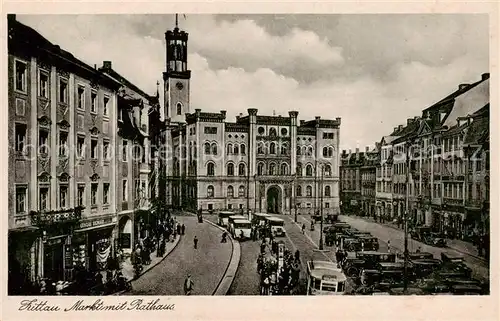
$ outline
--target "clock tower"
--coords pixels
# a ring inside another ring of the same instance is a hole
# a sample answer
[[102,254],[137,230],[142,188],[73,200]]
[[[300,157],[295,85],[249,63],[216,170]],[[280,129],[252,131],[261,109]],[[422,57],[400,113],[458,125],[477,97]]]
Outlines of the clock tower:
[[191,71],[187,69],[187,49],[188,33],[181,31],[178,27],[178,15],[176,15],[176,21],[174,30],[169,30],[165,33],[166,47],[166,70],[163,74],[164,84],[164,110],[165,119],[170,118],[172,122],[185,122],[185,114],[190,112],[190,103],[189,99]]

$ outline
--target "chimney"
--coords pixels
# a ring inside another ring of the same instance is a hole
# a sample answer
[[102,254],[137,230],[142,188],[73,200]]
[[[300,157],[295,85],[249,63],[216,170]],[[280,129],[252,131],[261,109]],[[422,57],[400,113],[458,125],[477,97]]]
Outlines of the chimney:
[[103,68],[106,69],[112,69],[112,62],[110,61],[103,61]]
[[243,113],[241,113],[240,112],[239,117],[243,117]]
[[459,84],[458,89],[461,90],[469,86],[469,84],[464,84],[466,83],[462,84]]
[[395,133],[398,129],[398,127],[394,127],[394,131]]
[[481,76],[481,80],[485,80],[490,78],[490,73],[483,73]]
[[402,130],[404,126],[405,125],[399,125],[398,128],[398,130]]
[[225,117],[226,119],[226,111],[225,110],[221,110],[220,113],[224,119]]
[[359,148],[356,148],[356,154],[360,153],[359,152]]
[[352,149],[349,149],[349,154],[352,154]]
[[366,146],[365,148],[365,152],[368,153],[369,151],[369,146]]

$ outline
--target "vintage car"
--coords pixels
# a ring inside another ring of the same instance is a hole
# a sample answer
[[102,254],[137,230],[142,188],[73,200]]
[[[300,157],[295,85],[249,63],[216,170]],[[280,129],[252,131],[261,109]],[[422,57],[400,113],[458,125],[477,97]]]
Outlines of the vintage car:
[[325,222],[328,223],[332,224],[338,221],[338,214],[328,214],[325,219]]
[[353,277],[360,277],[360,272],[364,269],[378,269],[377,264],[382,262],[387,263],[393,263],[396,261],[396,257],[394,253],[388,253],[372,251],[365,251],[361,252],[356,252],[355,256],[346,258],[343,263],[342,267],[345,271],[348,276]]
[[360,283],[364,286],[370,286],[375,284],[379,282],[380,281],[381,273],[379,270],[375,269],[363,269],[360,274],[360,278],[359,279]]
[[483,289],[480,286],[472,284],[457,284],[451,286],[450,291],[453,295],[480,295],[484,293]]
[[318,213],[314,214],[313,215],[312,213],[311,218],[315,223],[320,222],[321,222],[322,216]]
[[415,259],[410,261],[411,263],[412,268],[414,276],[416,279],[424,278],[430,275],[441,267],[442,263],[440,260],[432,258],[426,258],[424,259]]
[[379,243],[377,238],[373,236],[369,235],[360,235],[358,237],[361,242],[362,246],[362,250],[367,251],[378,251],[379,249]]
[[453,272],[463,273],[465,276],[470,277],[472,274],[472,270],[465,263],[464,257],[462,255],[456,254],[449,252],[442,252],[441,255],[441,260],[443,264],[443,270]]
[[409,287],[405,290],[404,288],[400,287],[396,287],[388,290],[388,293],[391,295],[425,295],[426,293],[425,291],[417,287]]
[[[394,287],[401,286],[403,284],[404,274],[404,264],[400,262],[382,262],[377,264],[377,268],[380,273],[380,279],[378,284],[378,288],[386,291]],[[408,272],[411,274],[411,271]]]
[[433,232],[431,227],[423,226],[417,226],[411,233],[411,235],[413,239],[420,241],[428,245],[439,247],[446,247],[446,239],[443,237],[438,233]]
[[348,238],[344,238],[342,242],[342,249],[348,252],[356,252],[361,251],[362,247],[361,240],[358,238],[354,238],[350,237]]

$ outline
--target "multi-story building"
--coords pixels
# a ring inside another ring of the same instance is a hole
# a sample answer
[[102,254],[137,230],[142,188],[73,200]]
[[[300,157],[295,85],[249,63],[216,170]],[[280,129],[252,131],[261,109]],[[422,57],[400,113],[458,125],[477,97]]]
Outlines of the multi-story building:
[[[150,97],[111,69],[111,62],[105,62],[103,68],[91,67],[43,37],[39,33],[17,21],[14,14],[8,18],[9,35],[8,46],[8,79],[9,203],[9,293],[24,292],[31,282],[43,277],[55,280],[72,280],[76,270],[100,271],[106,266],[107,258],[115,256],[119,248],[130,249],[135,235],[133,225],[135,209],[150,209],[148,182],[153,171],[149,154],[148,119],[158,116],[158,96]],[[147,215],[142,219],[147,223],[151,221]],[[140,149],[135,151],[131,153],[132,145]]]
[[[252,209],[259,212],[278,213],[290,213],[296,206],[299,213],[313,214],[320,206],[320,197],[322,193],[324,213],[339,213],[339,136],[340,118],[329,120],[319,118],[309,121],[298,121],[298,112],[291,110],[287,116],[268,116],[258,115],[258,109],[250,108],[246,116],[240,115],[235,122],[227,122],[224,109],[218,113],[206,112],[196,109],[192,112],[190,104],[190,72],[187,62],[187,48],[188,34],[177,27],[165,34],[167,46],[166,70],[163,74],[164,79],[166,127],[165,139],[170,149],[171,157],[166,157],[167,203],[175,208],[211,210],[220,209]],[[323,191],[318,190],[323,186]]]
[[116,119],[117,91],[121,85],[94,68],[87,65],[59,47],[50,42],[34,30],[18,22],[13,14],[8,16],[8,91],[9,191],[9,283],[21,288],[38,277],[46,277],[56,280],[71,280],[74,268],[99,269],[104,259],[114,251],[113,241],[116,224],[115,210],[117,201],[114,193],[116,165],[111,158],[111,146],[115,146],[117,127]]
[[361,179],[361,210],[362,208],[361,215],[365,216],[375,217],[376,209],[375,203],[376,191],[376,172],[377,164],[380,163],[380,155],[379,146],[380,145],[376,144],[374,149],[370,151],[369,147],[366,147],[364,162],[361,167],[360,171]]
[[344,149],[342,153],[340,172],[341,188],[340,193],[341,207],[342,213],[354,213],[359,214],[361,210],[362,200],[362,182],[361,169],[365,161],[365,153],[359,151],[359,148],[356,148],[355,153],[352,153],[350,149],[348,154]]

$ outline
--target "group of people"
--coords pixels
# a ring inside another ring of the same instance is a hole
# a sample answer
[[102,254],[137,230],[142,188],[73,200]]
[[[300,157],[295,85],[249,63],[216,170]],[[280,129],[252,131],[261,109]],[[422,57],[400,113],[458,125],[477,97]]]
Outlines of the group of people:
[[260,275],[260,295],[291,295],[298,284],[300,272],[300,252],[297,250],[293,256],[288,249],[284,249],[283,261],[282,266],[279,266],[278,259],[278,255],[279,247],[278,243],[272,240],[267,244],[265,238],[261,246],[261,251],[257,260],[257,270]]

